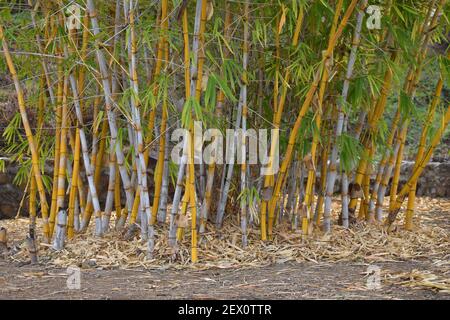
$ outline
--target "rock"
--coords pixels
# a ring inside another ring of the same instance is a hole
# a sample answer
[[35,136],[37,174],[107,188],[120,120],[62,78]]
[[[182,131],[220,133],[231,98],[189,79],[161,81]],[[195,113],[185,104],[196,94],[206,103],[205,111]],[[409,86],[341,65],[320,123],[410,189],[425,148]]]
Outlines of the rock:
[[10,204],[3,204],[1,205],[0,206],[0,217],[1,215],[3,219],[4,218],[10,219],[15,217],[17,212],[17,208]]
[[441,186],[436,189],[436,196],[439,197],[445,197],[447,196],[447,192],[448,188],[444,187]]
[[8,241],[7,234],[7,230],[5,228],[1,227],[0,228],[0,253],[6,250],[7,248],[7,239]]
[[[417,192],[417,196],[442,197],[450,197],[450,162],[430,162],[424,170],[418,181]],[[414,162],[410,161],[405,161],[402,165],[402,173],[400,179],[400,189],[406,182],[412,173],[414,166]]]
[[[16,216],[23,194],[23,193],[17,186],[10,184],[0,185],[0,218],[13,218]],[[22,211],[26,212],[26,207],[24,207]]]
[[10,181],[10,176],[6,173],[0,173],[0,185],[8,184],[12,181]]
[[86,268],[92,268],[97,266],[96,259],[87,259],[82,262],[82,268],[88,269]]

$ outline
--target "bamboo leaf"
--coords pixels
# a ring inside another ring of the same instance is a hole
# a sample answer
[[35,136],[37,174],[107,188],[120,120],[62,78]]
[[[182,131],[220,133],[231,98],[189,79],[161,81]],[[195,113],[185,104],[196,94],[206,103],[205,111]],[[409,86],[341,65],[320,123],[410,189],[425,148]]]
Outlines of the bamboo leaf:
[[405,91],[401,90],[400,95],[400,108],[401,114],[403,119],[410,119],[416,112],[416,110],[415,105],[411,99],[411,98]]
[[230,88],[227,84],[225,80],[217,75],[215,74],[213,74],[209,77],[215,82],[213,83],[217,84],[224,94],[225,94],[226,98],[230,100],[231,102],[236,103],[237,101],[236,97],[233,94]]
[[340,153],[340,163],[341,169],[347,171],[351,171],[355,166],[359,160],[363,152],[363,148],[359,141],[352,136],[345,133],[340,136],[339,137],[337,142],[339,147]]
[[282,5],[282,12],[279,23],[278,28],[278,33],[281,34],[284,24],[285,26],[286,21],[286,17],[287,9],[283,3]]

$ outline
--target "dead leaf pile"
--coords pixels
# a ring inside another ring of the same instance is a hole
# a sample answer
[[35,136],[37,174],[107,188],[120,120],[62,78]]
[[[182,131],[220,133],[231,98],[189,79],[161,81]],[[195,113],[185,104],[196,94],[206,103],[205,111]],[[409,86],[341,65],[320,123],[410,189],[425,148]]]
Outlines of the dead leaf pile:
[[415,269],[410,272],[401,273],[387,276],[387,283],[393,283],[398,284],[409,287],[420,289],[430,289],[442,293],[450,293],[450,279],[439,276],[429,271],[420,271]]

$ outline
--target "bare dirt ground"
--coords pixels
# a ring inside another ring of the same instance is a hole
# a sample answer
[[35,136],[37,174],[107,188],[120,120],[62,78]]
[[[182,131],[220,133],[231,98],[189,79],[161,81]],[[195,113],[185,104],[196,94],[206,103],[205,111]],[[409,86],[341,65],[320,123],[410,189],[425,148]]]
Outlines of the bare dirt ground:
[[[361,226],[348,232],[334,229],[334,237],[326,242],[320,237],[303,244],[298,238],[286,239],[279,235],[280,245],[255,244],[244,252],[230,240],[211,240],[212,250],[201,249],[201,259],[214,261],[193,266],[189,262],[174,264],[159,261],[146,263],[134,253],[124,258],[131,263],[116,265],[106,255],[111,254],[114,258],[124,249],[135,245],[84,236],[73,240],[62,253],[52,253],[49,249],[42,248],[41,263],[33,266],[28,264],[22,251],[14,256],[0,256],[0,299],[250,299],[439,299],[450,300],[450,200],[419,199],[418,204],[420,219],[415,222],[421,226],[414,232],[399,231],[391,235],[387,235],[378,230]],[[95,255],[97,259],[93,266],[81,262],[81,289],[70,290],[67,286],[67,266]],[[17,226],[21,221],[0,221],[0,224],[11,230],[12,246],[18,248],[24,232]],[[82,255],[76,249],[81,246],[86,249]],[[91,248],[96,242],[98,246],[93,254]],[[113,246],[118,246],[119,250],[113,251]],[[255,250],[254,257],[250,252]],[[225,253],[216,253],[221,250]]]
[[[172,270],[160,271],[138,270],[81,270],[81,290],[69,290],[66,285],[67,275],[65,269],[41,266],[18,266],[1,260],[0,265],[0,299],[246,299],[257,299],[443,299],[450,300],[450,293],[441,293],[431,288],[417,288],[390,281],[390,274],[409,274],[416,270],[429,272],[438,269],[431,261],[413,261],[385,263],[377,265],[381,268],[381,288],[368,289],[367,284],[367,265],[359,263],[289,263],[261,268],[194,271],[176,271]],[[408,275],[403,281],[408,284]]]

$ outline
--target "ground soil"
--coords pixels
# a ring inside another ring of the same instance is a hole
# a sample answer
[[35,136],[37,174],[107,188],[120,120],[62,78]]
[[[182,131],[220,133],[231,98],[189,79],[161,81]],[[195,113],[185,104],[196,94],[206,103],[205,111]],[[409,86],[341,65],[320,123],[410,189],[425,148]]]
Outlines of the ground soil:
[[[450,294],[427,289],[415,288],[390,283],[382,278],[380,289],[369,290],[366,285],[367,281],[367,265],[355,263],[318,264],[310,263],[290,263],[262,268],[194,271],[109,270],[81,270],[81,290],[68,290],[66,283],[66,270],[42,266],[20,266],[0,260],[0,299],[7,299],[250,299],[418,299],[450,299]],[[433,270],[433,263],[429,261],[407,261],[378,264],[384,274],[402,272],[410,272],[414,270]]]

